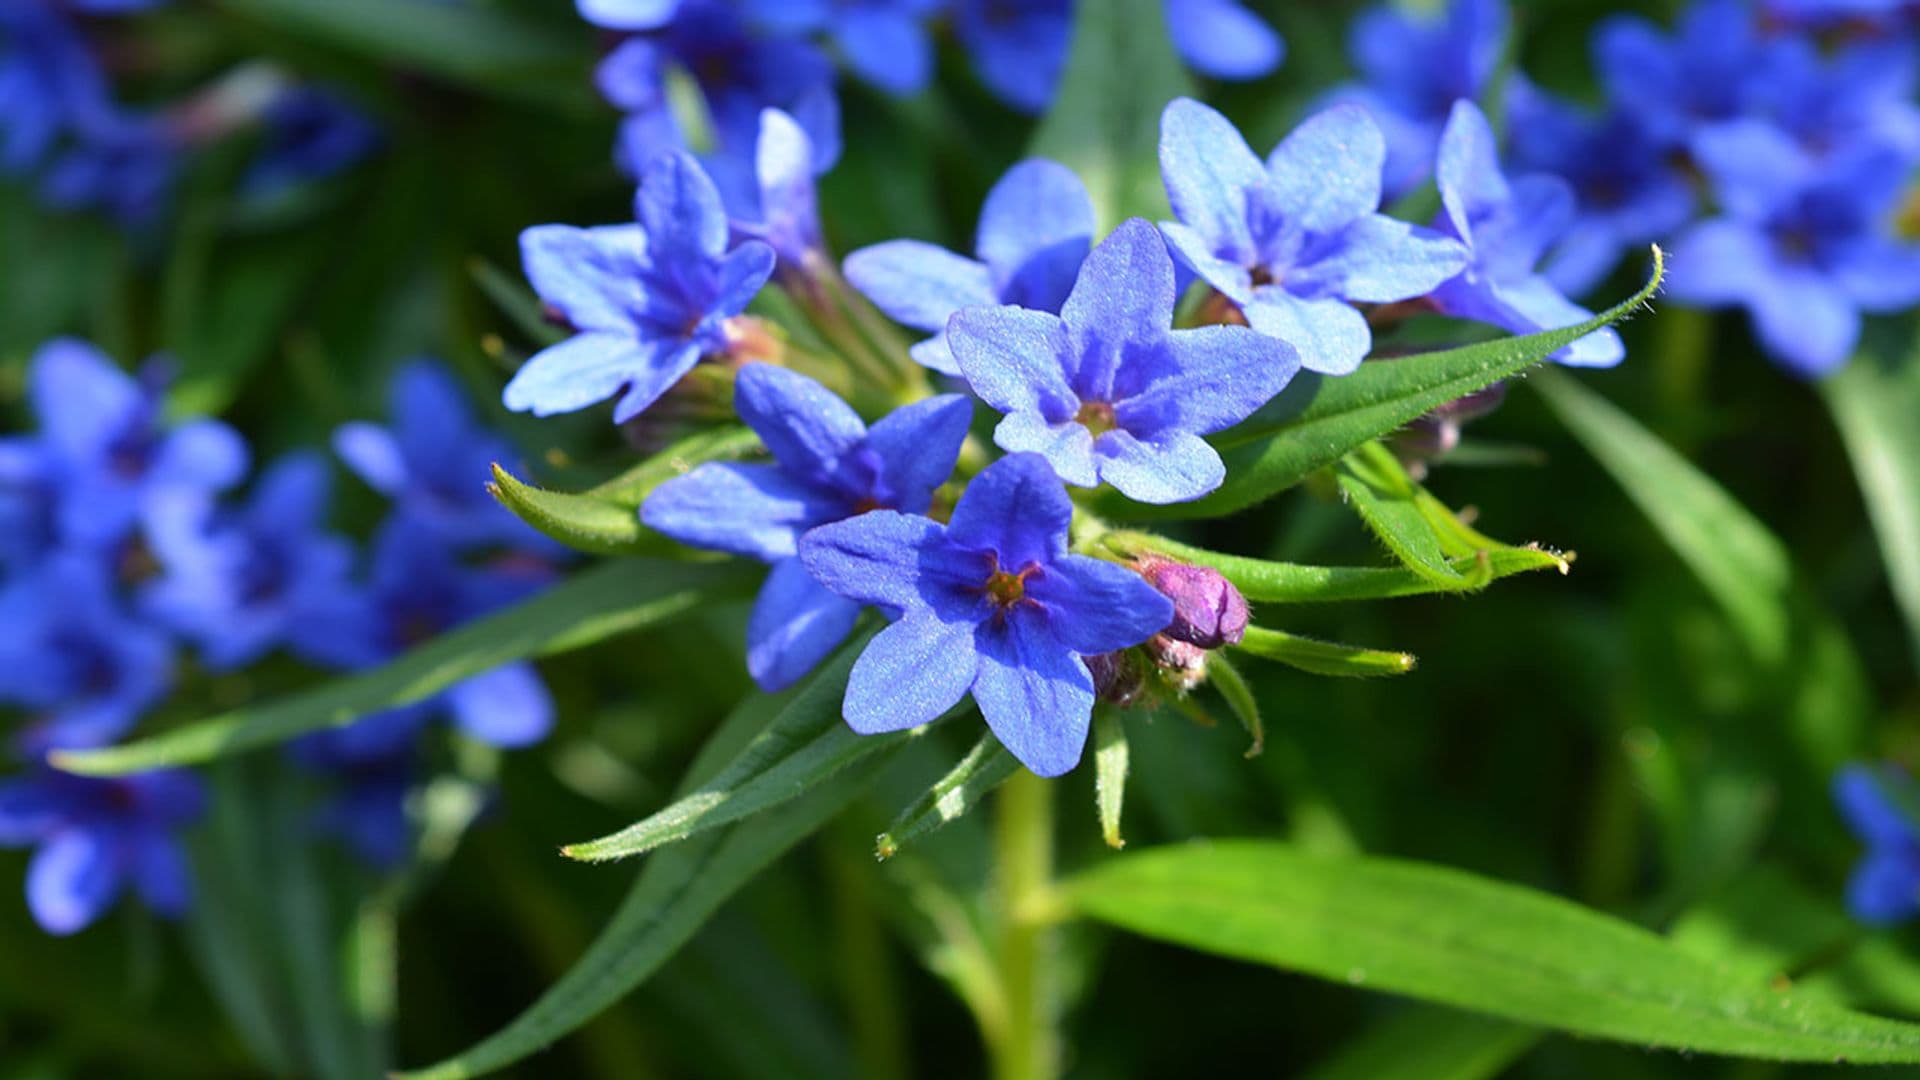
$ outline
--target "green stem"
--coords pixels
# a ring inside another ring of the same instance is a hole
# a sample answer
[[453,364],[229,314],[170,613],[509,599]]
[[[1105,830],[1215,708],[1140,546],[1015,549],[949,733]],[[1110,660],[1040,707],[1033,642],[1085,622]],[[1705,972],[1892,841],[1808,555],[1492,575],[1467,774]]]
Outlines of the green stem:
[[1053,785],[1022,768],[999,791],[995,836],[1000,933],[999,966],[1006,1007],[1006,1023],[992,1052],[994,1076],[1000,1080],[1049,1080],[1059,1074],[1057,1000],[1051,972],[1054,938],[1045,909],[1050,895],[1053,852]]
[[827,870],[834,897],[835,919],[838,929],[838,970],[843,998],[851,1024],[861,1077],[871,1080],[890,1080],[911,1075],[906,1038],[907,1026],[901,1012],[902,995],[872,892],[872,860],[853,855],[869,847],[869,830],[826,847]]

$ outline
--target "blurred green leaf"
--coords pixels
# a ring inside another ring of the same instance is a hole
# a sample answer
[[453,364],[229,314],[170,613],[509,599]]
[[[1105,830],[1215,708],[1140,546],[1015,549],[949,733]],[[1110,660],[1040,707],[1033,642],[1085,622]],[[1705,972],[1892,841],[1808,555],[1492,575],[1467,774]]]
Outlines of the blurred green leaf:
[[920,797],[897,814],[886,830],[875,841],[875,853],[879,860],[891,859],[905,845],[954,821],[968,813],[982,797],[1005,781],[1021,766],[992,733],[986,733],[950,771],[939,779]]
[[1920,349],[1897,356],[1862,355],[1820,384],[1849,452],[1878,539],[1893,594],[1906,621],[1916,664],[1920,667]]
[[1236,715],[1249,737],[1250,742],[1244,756],[1250,759],[1264,753],[1266,739],[1264,721],[1255,696],[1250,686],[1238,669],[1228,658],[1224,650],[1216,650],[1208,655],[1207,670],[1208,680]]
[[1161,849],[1108,860],[1064,884],[1062,899],[1072,910],[1138,933],[1210,952],[1584,1035],[1679,1050],[1807,1062],[1920,1063],[1920,1027],[1860,1014],[1784,992],[1756,989],[1748,976],[1694,956],[1647,931],[1547,894],[1437,866],[1389,859],[1306,855],[1286,845],[1262,841],[1226,841]]
[[1191,93],[1193,87],[1165,29],[1166,12],[1162,0],[1102,0],[1077,4],[1071,52],[1053,104],[1034,137],[1030,153],[1068,165],[1086,182],[1099,221],[1108,229],[1130,216],[1165,217],[1167,204],[1156,160],[1161,110],[1174,98]]
[[1121,826],[1126,784],[1130,765],[1130,747],[1123,721],[1117,709],[1098,704],[1094,712],[1092,733],[1094,747],[1096,810],[1104,842],[1111,848],[1118,849],[1125,847]]
[[371,713],[423,700],[460,681],[512,661],[582,648],[617,634],[662,624],[711,604],[745,595],[755,574],[744,564],[691,564],[634,559],[613,561],[582,571],[527,601],[467,624],[430,641],[386,665],[271,702],[243,707],[230,713],[121,746],[58,754],[56,766],[82,775],[119,775],[162,767],[198,763],[281,742],[313,730],[342,726]]
[[1408,653],[1370,649],[1327,642],[1249,625],[1242,641],[1235,648],[1250,654],[1323,676],[1368,678],[1406,674],[1416,666],[1416,658]]
[[1333,1057],[1304,1073],[1304,1080],[1487,1080],[1505,1073],[1510,1066],[1541,1040],[1540,1030],[1487,1016],[1430,1006],[1414,1006],[1398,1012],[1368,1029],[1366,1033]]
[[[771,862],[820,827],[866,789],[877,770],[847,770],[788,803],[782,811],[694,837],[649,859],[623,903],[581,960],[511,1024],[462,1053],[420,1070],[399,1074],[406,1080],[462,1080],[499,1069],[537,1052],[602,1012],[651,976],[689,940],[718,907]],[[755,732],[790,713],[837,718],[856,647],[847,649],[796,693],[774,696],[752,693],[697,757],[678,793],[685,794],[733,770],[741,757],[755,753]]]
[[[563,855],[587,862],[611,861],[642,854],[785,804],[848,768],[882,752],[895,752],[914,736],[914,731],[861,736],[841,721],[841,700],[812,694],[781,713],[728,767],[706,784],[650,816],[606,837],[562,847]],[[846,676],[866,639],[858,638],[819,678],[844,685]]]
[[1212,439],[1227,463],[1227,478],[1220,489],[1196,501],[1155,507],[1136,504],[1110,494],[1099,499],[1102,515],[1114,520],[1219,517],[1258,503],[1289,488],[1363,444],[1387,434],[1443,404],[1529,370],[1561,347],[1625,317],[1654,294],[1664,275],[1664,256],[1656,247],[1650,279],[1638,293],[1587,322],[1567,328],[1393,360],[1363,363],[1353,374],[1330,378],[1302,372],[1280,396],[1243,424]]

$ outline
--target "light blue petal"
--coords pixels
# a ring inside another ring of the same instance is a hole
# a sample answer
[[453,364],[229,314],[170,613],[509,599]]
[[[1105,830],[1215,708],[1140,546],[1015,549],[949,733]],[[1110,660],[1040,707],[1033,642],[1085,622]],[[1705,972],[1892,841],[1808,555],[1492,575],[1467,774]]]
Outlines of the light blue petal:
[[905,730],[930,722],[960,701],[975,680],[979,662],[975,648],[973,623],[941,621],[925,611],[909,611],[907,615],[876,635],[856,661],[850,675],[843,706],[844,717],[854,731],[863,735]]
[[851,632],[862,608],[859,603],[838,596],[816,582],[797,557],[775,563],[755,602],[747,628],[747,666],[758,687],[768,693],[778,692],[804,677],[837,648]]
[[220,491],[237,485],[245,476],[251,458],[246,444],[236,431],[222,421],[203,419],[182,424],[167,435],[153,464],[152,479],[155,484],[175,484],[203,490]]
[[947,343],[969,385],[984,402],[1002,412],[1031,411],[1066,419],[1078,408],[1079,401],[1067,381],[1063,368],[1072,344],[1060,317],[1026,309],[1002,306],[965,308],[954,314],[948,324]]
[[1171,250],[1187,266],[1214,288],[1237,303],[1244,303],[1252,294],[1251,275],[1246,267],[1217,257],[1203,237],[1190,227],[1177,223],[1161,223],[1161,231]]
[[1070,554],[1027,580],[1027,595],[1044,607],[1053,635],[1074,652],[1091,656],[1139,645],[1174,621],[1174,603],[1133,570],[1108,561]]
[[728,235],[727,220],[718,190],[693,155],[682,151],[670,151],[643,165],[635,215],[646,230],[649,247],[656,262],[665,265],[680,259],[692,261],[720,256],[726,250]]
[[333,450],[364,483],[383,494],[392,495],[400,491],[408,481],[409,471],[398,444],[389,430],[376,424],[355,421],[343,424],[334,431],[332,441]]
[[458,727],[466,734],[485,743],[504,748],[524,747],[540,741],[551,729],[554,718],[554,704],[547,688],[531,663],[508,664],[462,681],[447,691],[448,706]]
[[1299,355],[1283,341],[1242,326],[1214,326],[1172,332],[1168,345],[1169,368],[1138,391],[1114,404],[1118,425],[1137,436],[1150,438],[1170,429],[1205,435],[1240,422],[1279,393],[1300,369]]
[[1061,164],[1045,159],[1028,159],[1010,168],[989,192],[981,211],[975,251],[992,273],[998,296],[1041,310],[1056,311],[1070,291],[1078,267],[1092,243],[1097,228],[1090,196],[1076,173]]
[[1436,178],[1446,215],[1456,235],[1470,245],[1475,244],[1471,223],[1475,217],[1501,206],[1509,200],[1509,189],[1500,167],[1495,139],[1485,117],[1474,103],[1462,100],[1454,103],[1442,136],[1436,162]]
[[1199,436],[1179,431],[1164,432],[1150,441],[1139,439],[1122,429],[1104,433],[1094,444],[1101,479],[1129,498],[1139,502],[1158,505],[1194,500],[1219,487],[1225,477],[1225,467],[1217,452]]
[[1371,331],[1364,317],[1347,302],[1337,297],[1303,298],[1272,286],[1256,289],[1252,302],[1242,308],[1251,327],[1293,346],[1304,369],[1327,375],[1344,375],[1356,370],[1371,348]]
[[542,225],[523,230],[520,239],[523,267],[538,296],[575,327],[584,330],[621,331],[631,327],[631,311],[640,309],[642,299],[639,272],[647,257],[646,235],[637,224],[584,229],[561,225]]
[[735,406],[741,420],[754,430],[783,469],[790,475],[824,487],[841,469],[843,459],[867,437],[867,428],[850,406],[815,380],[791,370],[757,362],[742,368],[736,381]]
[[1072,419],[1051,423],[1038,413],[1021,411],[1007,414],[995,428],[994,443],[1010,453],[1033,452],[1045,457],[1060,481],[1082,487],[1092,487],[1099,483],[1093,451],[1093,436],[1085,425]]
[[981,625],[975,639],[979,650],[978,671],[973,687],[974,698],[991,731],[1016,758],[1037,776],[1052,777],[1067,773],[1079,762],[1089,728],[1094,696],[1092,681],[1083,661],[1050,633],[1047,620],[1036,611],[1022,610]]
[[[1515,333],[1524,334],[1569,326],[1591,319],[1594,313],[1569,300],[1543,277],[1533,276],[1516,281],[1496,283],[1492,291],[1497,304],[1510,315],[1502,324]],[[1583,367],[1612,367],[1624,360],[1624,345],[1611,327],[1587,335],[1556,353],[1550,358],[1563,365]]]
[[1160,232],[1146,220],[1135,217],[1123,223],[1090,253],[1060,314],[1074,342],[1067,361],[1079,365],[1068,370],[1068,381],[1083,399],[1110,400],[1116,378],[1129,353],[1143,345],[1163,342],[1171,326],[1176,299],[1173,263]]
[[1249,192],[1269,183],[1265,168],[1230,121],[1216,111],[1192,99],[1180,98],[1170,103],[1162,113],[1159,158],[1163,179],[1175,216],[1198,233],[1214,253],[1235,262],[1247,262],[1256,251],[1248,223]]
[[589,22],[609,29],[628,31],[657,29],[670,22],[680,6],[681,0],[577,0],[580,16]]
[[118,368],[102,351],[78,339],[60,338],[43,345],[34,355],[29,373],[29,392],[44,436],[60,454],[72,460],[86,460],[110,443],[141,406],[143,395],[135,379]]
[[1768,240],[1759,230],[1746,223],[1718,219],[1701,222],[1682,234],[1674,244],[1667,290],[1676,300],[1701,305],[1724,305],[1743,302],[1762,291],[1766,277],[1772,273],[1774,262]]
[[1265,22],[1234,0],[1168,0],[1166,11],[1169,33],[1185,64],[1206,75],[1227,80],[1252,80],[1270,74],[1284,59],[1284,42]]
[[61,936],[73,934],[94,922],[115,901],[124,884],[123,869],[114,857],[109,837],[93,830],[65,829],[38,847],[27,868],[26,892],[29,908],[36,922],[48,933]]
[[1032,563],[1047,563],[1065,553],[1073,505],[1063,485],[1044,457],[1030,453],[1014,453],[1002,458],[977,475],[958,500],[946,535],[954,545],[972,551],[997,553],[1002,567],[1012,571]]
[[1766,350],[1797,374],[1811,378],[1831,373],[1850,359],[1858,343],[1862,318],[1852,300],[1827,276],[1807,267],[1783,265],[1764,280],[1759,291],[1748,302],[1758,336]]
[[913,328],[930,331],[942,331],[953,314],[965,307],[996,304],[998,298],[987,266],[921,241],[897,240],[859,249],[844,260],[844,273],[850,283],[892,319]]
[[531,356],[504,389],[503,400],[507,408],[544,417],[578,410],[610,398],[638,376],[659,353],[658,348],[646,348],[630,336],[596,332],[580,334]]
[[1292,226],[1311,233],[1331,233],[1375,211],[1380,203],[1386,148],[1383,134],[1365,109],[1351,104],[1335,106],[1310,117],[1278,144],[1266,162],[1274,204],[1285,214]]
[[925,88],[933,72],[932,43],[926,30],[912,14],[876,5],[846,9],[837,17],[835,36],[843,55],[856,75],[886,93],[898,96],[912,95]]
[[772,465],[709,462],[658,487],[643,503],[639,516],[646,526],[687,545],[733,553],[771,562],[794,556],[800,532],[844,515],[846,508],[839,500],[791,478]]
[[934,337],[917,343],[910,347],[909,354],[914,361],[922,366],[939,373],[958,378],[961,374],[957,359],[955,359],[946,340],[943,327],[942,332]]
[[777,257],[771,246],[756,240],[746,240],[720,260],[720,290],[712,305],[712,313],[729,318],[743,312],[769,279],[775,269]]
[[1434,231],[1376,214],[1368,214],[1348,226],[1341,234],[1339,245],[1332,254],[1312,264],[1314,276],[1343,298],[1360,302],[1387,303],[1423,296],[1467,267],[1470,254],[1461,243]]

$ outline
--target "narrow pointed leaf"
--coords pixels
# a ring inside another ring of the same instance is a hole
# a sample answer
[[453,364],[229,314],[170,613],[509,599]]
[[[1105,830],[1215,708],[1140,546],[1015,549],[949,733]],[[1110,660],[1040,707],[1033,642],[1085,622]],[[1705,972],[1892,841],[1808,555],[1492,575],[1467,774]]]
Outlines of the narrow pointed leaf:
[[1438,866],[1381,858],[1309,855],[1283,844],[1261,841],[1215,841],[1111,858],[1065,883],[1062,900],[1081,914],[1148,936],[1218,954],[1582,1035],[1679,1050],[1803,1062],[1920,1063],[1920,1026],[1885,1020],[1754,983],[1749,974],[1696,956],[1641,928],[1548,894]]
[[1096,803],[1097,813],[1104,841],[1110,848],[1121,849],[1126,845],[1120,828],[1130,761],[1130,747],[1122,718],[1116,708],[1097,705],[1093,721]]
[[1254,505],[1293,486],[1367,442],[1387,434],[1443,404],[1532,369],[1552,353],[1587,334],[1622,319],[1654,294],[1663,276],[1663,254],[1655,248],[1652,275],[1640,292],[1587,322],[1563,329],[1482,343],[1385,362],[1368,362],[1350,375],[1332,378],[1303,373],[1275,400],[1243,424],[1213,439],[1226,461],[1228,473],[1222,488],[1199,500],[1159,507],[1135,504],[1111,494],[1098,500],[1101,514],[1113,520],[1217,517]]
[[1245,678],[1228,658],[1223,649],[1209,654],[1207,667],[1208,679],[1238,718],[1249,736],[1250,742],[1244,756],[1250,759],[1261,755],[1265,748],[1265,727],[1257,700]]
[[1262,658],[1282,663],[1310,673],[1326,676],[1367,678],[1407,674],[1416,666],[1416,658],[1410,653],[1369,649],[1322,641],[1250,625],[1237,649]]
[[892,858],[905,845],[954,821],[968,813],[982,797],[1005,781],[1020,767],[1018,762],[991,733],[982,736],[980,740],[951,770],[932,785],[927,792],[901,811],[875,842],[876,857],[882,860]]
[[1416,488],[1400,466],[1378,443],[1371,443],[1345,458],[1337,472],[1339,487],[1349,503],[1376,536],[1402,564],[1443,591],[1469,591],[1486,585],[1485,566],[1474,564],[1472,577],[1454,569],[1449,557],[1461,557],[1462,553],[1449,551],[1426,511],[1415,500]]
[[1907,624],[1912,652],[1920,662],[1920,350],[1911,350],[1896,361],[1869,353],[1860,357],[1820,384],[1849,452],[1877,536],[1892,591]]
[[[1328,567],[1269,561],[1219,553],[1147,533],[1113,531],[1102,538],[1102,543],[1117,553],[1131,556],[1152,552],[1218,570],[1251,601],[1278,603],[1319,603],[1382,599],[1455,591],[1405,567]],[[1480,556],[1450,558],[1449,565],[1462,577],[1489,581],[1525,572],[1552,568],[1566,574],[1572,557],[1536,548],[1501,545]]]
[[194,764],[278,743],[311,731],[343,726],[372,713],[424,700],[458,682],[516,660],[570,651],[624,632],[659,625],[710,604],[747,595],[756,575],[752,567],[733,563],[697,565],[637,559],[608,562],[582,572],[528,600],[455,629],[378,668],[273,701],[243,707],[233,712],[120,746],[55,754],[54,765],[82,775],[119,775],[163,767]]

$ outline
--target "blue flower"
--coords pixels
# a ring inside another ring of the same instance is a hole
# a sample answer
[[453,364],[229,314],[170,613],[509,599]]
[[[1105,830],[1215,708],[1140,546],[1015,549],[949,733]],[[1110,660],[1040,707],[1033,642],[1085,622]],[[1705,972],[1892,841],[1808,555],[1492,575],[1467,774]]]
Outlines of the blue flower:
[[1920,14],[1920,7],[1911,0],[1765,0],[1761,5],[1765,20],[1778,25],[1818,29],[1866,27],[1879,32],[1893,31],[1912,24]]
[[1416,14],[1397,6],[1379,6],[1357,17],[1349,34],[1349,52],[1362,81],[1337,89],[1329,100],[1364,105],[1381,126],[1386,142],[1385,193],[1395,199],[1420,185],[1432,172],[1437,143],[1455,100],[1477,100],[1485,90],[1497,64],[1507,35],[1508,15],[1503,0],[1450,0],[1443,15]]
[[749,621],[747,663],[760,687],[773,692],[799,679],[843,641],[853,625],[860,605],[832,594],[813,581],[795,556],[800,535],[814,527],[880,508],[924,514],[935,490],[950,475],[967,432],[972,405],[958,394],[934,397],[899,409],[868,429],[845,403],[810,378],[776,367],[755,363],[742,369],[736,386],[736,409],[772,452],[774,464],[708,463],[659,487],[646,501],[640,514],[647,526],[690,545],[747,555],[773,565]]
[[183,140],[164,114],[135,112],[111,105],[81,112],[70,127],[70,140],[52,159],[40,180],[40,195],[53,207],[65,210],[98,210],[111,215],[130,228],[151,225],[167,206],[186,151]]
[[975,246],[977,259],[969,259],[933,245],[913,240],[890,241],[852,252],[843,263],[847,279],[891,318],[917,329],[935,332],[936,336],[913,346],[912,357],[923,366],[949,375],[960,374],[944,335],[948,320],[956,311],[969,306],[1004,304],[1046,312],[1059,312],[1092,244],[1096,229],[1093,206],[1083,183],[1069,168],[1043,158],[1015,164],[992,188],[982,208]]
[[[1525,334],[1577,324],[1592,318],[1592,313],[1572,302],[1535,269],[1545,251],[1572,225],[1575,198],[1564,180],[1545,174],[1522,175],[1509,182],[1501,170],[1492,133],[1478,107],[1463,100],[1456,104],[1442,139],[1436,172],[1444,210],[1435,224],[1467,245],[1472,259],[1466,270],[1434,291],[1429,301],[1443,313]],[[1604,367],[1618,364],[1624,357],[1624,346],[1612,328],[1604,328],[1574,342],[1551,357],[1564,365]]]
[[316,453],[294,453],[272,464],[261,476],[251,501],[243,508],[215,514],[203,500],[177,500],[161,508],[152,531],[152,546],[165,574],[146,586],[142,599],[146,612],[197,644],[208,667],[226,671],[251,663],[281,644],[301,650],[307,617],[348,586],[354,549],[346,539],[323,531],[328,499],[327,462]]
[[1602,23],[1594,37],[1595,66],[1612,104],[1632,114],[1665,144],[1684,149],[1698,131],[1739,117],[1755,109],[1778,77],[1790,46],[1781,38],[1763,38],[1746,4],[1738,0],[1702,0],[1684,11],[1672,35],[1639,16],[1615,16]]
[[1123,224],[1089,256],[1059,316],[1010,306],[963,308],[949,323],[949,340],[966,381],[987,404],[1006,414],[995,431],[995,442],[1005,450],[1041,453],[1063,481],[1085,487],[1104,481],[1141,503],[1167,503],[1195,499],[1219,486],[1225,476],[1221,457],[1199,436],[1234,425],[1279,393],[1300,367],[1298,356],[1289,345],[1240,326],[1171,330],[1175,300],[1174,267],[1161,237],[1151,224],[1137,217]]
[[1279,67],[1285,56],[1284,42],[1267,24],[1236,0],[1166,0],[1165,9],[1168,31],[1184,63],[1205,75],[1231,80],[1248,80],[1263,77]]
[[744,158],[751,153],[763,108],[787,110],[807,130],[821,162],[832,162],[839,154],[838,108],[832,89],[833,67],[826,55],[800,39],[753,34],[735,10],[714,0],[683,0],[671,22],[654,32],[628,40],[607,56],[596,72],[596,82],[605,99],[629,114],[621,129],[616,158],[629,173],[639,173],[658,155],[688,146],[667,94],[667,72],[677,68],[690,74],[702,92],[719,156]]
[[1920,57],[1912,40],[1884,40],[1855,43],[1825,54],[1811,39],[1787,38],[1777,46],[1779,57],[1771,77],[1757,90],[1757,116],[1773,124],[1793,138],[1805,154],[1817,161],[1830,161],[1881,149],[1900,158],[1907,168],[1920,159],[1920,107],[1913,102],[1920,77]]
[[1912,781],[1892,767],[1853,766],[1840,770],[1833,782],[1833,797],[1848,826],[1868,847],[1848,880],[1847,905],[1857,919],[1874,926],[1890,926],[1910,919],[1920,908],[1920,834],[1907,803],[1913,798]]
[[0,783],[0,847],[35,847],[25,882],[28,907],[35,921],[50,934],[65,935],[83,930],[111,907],[129,884],[148,908],[169,918],[183,913],[191,900],[191,873],[175,833],[202,815],[206,799],[198,780],[183,771],[165,770],[112,779],[83,778],[46,770]]
[[854,74],[886,93],[904,96],[922,91],[934,73],[934,48],[924,21],[940,12],[946,0],[744,0],[750,18],[779,34],[800,34],[824,31],[832,37],[839,53]]
[[673,151],[647,166],[636,201],[638,225],[583,229],[554,225],[534,227],[521,235],[526,272],[540,296],[578,331],[572,338],[533,355],[504,390],[507,407],[544,416],[574,411],[618,395],[614,422],[623,423],[646,409],[706,355],[722,351],[727,344],[726,321],[742,312],[771,275],[776,255],[766,244],[750,240],[728,251],[728,222],[715,186],[689,154]]
[[57,527],[64,543],[98,549],[121,541],[160,499],[184,496],[207,496],[234,486],[245,475],[248,459],[246,446],[232,429],[215,420],[191,421],[168,429],[161,423],[161,369],[153,365],[140,381],[124,373],[95,347],[73,339],[56,339],[38,350],[29,373],[29,392],[39,422],[43,477],[57,495]]
[[172,649],[164,633],[122,612],[103,560],[75,553],[53,557],[0,593],[0,664],[0,699],[26,709],[28,722],[18,736],[18,747],[30,757],[52,749],[77,749],[104,745],[121,736],[162,697],[171,681]]
[[1676,300],[1710,306],[1740,305],[1747,309],[1763,347],[1797,374],[1810,377],[1828,373],[1849,359],[1859,339],[1862,312],[1892,312],[1920,304],[1920,245],[1898,241],[1887,221],[1899,196],[1905,170],[1897,153],[1883,149],[1854,154],[1843,160],[1816,164],[1804,157],[1782,133],[1762,123],[1728,124],[1696,141],[1697,155],[1720,195],[1723,215],[1693,226],[1676,241],[1669,290]]
[[320,89],[299,88],[280,95],[265,111],[266,131],[263,144],[242,182],[244,189],[256,193],[275,193],[307,181],[324,178],[343,171],[371,153],[380,141],[380,131],[361,113],[336,95]]
[[1589,292],[1628,252],[1656,242],[1666,243],[1693,217],[1698,200],[1687,172],[1631,112],[1616,108],[1588,115],[1517,77],[1508,81],[1506,95],[1510,167],[1520,171],[1553,173],[1569,183],[1578,203],[1573,224],[1555,246],[1544,273],[1562,291],[1573,296]]
[[683,0],[577,0],[578,9],[582,18],[594,24],[608,29],[628,31],[649,30],[664,26],[673,19]]
[[[332,666],[354,671],[384,663],[461,624],[533,594],[549,583],[551,571],[543,564],[520,558],[474,567],[462,564],[441,540],[405,519],[390,517],[374,540],[371,579],[365,587],[336,593],[330,604],[317,606],[304,621],[303,653]],[[414,706],[423,716],[445,713],[469,736],[497,746],[518,747],[540,741],[552,726],[553,702],[532,663],[515,662],[473,676]]]
[[1205,105],[1183,98],[1170,103],[1163,114],[1159,162],[1177,222],[1164,225],[1165,236],[1181,259],[1238,306],[1252,328],[1294,345],[1306,369],[1333,376],[1353,372],[1371,350],[1371,330],[1354,302],[1393,302],[1422,296],[1466,266],[1467,252],[1451,238],[1378,214],[1386,147],[1380,131],[1362,108],[1341,105],[1310,118],[1276,147],[1264,165],[1228,120]]
[[1014,109],[1033,114],[1044,111],[1052,99],[1066,64],[1073,26],[1073,0],[954,0],[953,24],[956,36],[971,55],[975,72],[990,92]]
[[409,706],[364,717],[345,727],[304,734],[289,744],[287,753],[297,765],[330,778],[335,783],[316,815],[315,826],[320,832],[340,840],[361,859],[378,870],[397,868],[412,848],[412,828],[406,807],[419,769],[418,735],[431,718],[431,706]]
[[902,730],[931,722],[970,692],[992,732],[1013,755],[1037,775],[1056,776],[1071,770],[1082,754],[1095,694],[1085,658],[1135,646],[1172,622],[1173,604],[1132,570],[1066,551],[1072,503],[1043,457],[1014,453],[984,470],[966,488],[948,526],[920,516],[882,510],[812,529],[800,539],[800,558],[817,581],[847,599],[901,611],[901,617],[872,640],[853,667],[844,702],[844,718],[861,735]]
[[41,165],[68,130],[77,111],[105,97],[104,82],[84,41],[69,23],[48,10],[32,5],[11,5],[0,11],[0,174],[17,175]]
[[808,273],[824,255],[824,241],[818,213],[815,177],[825,172],[831,163],[820,160],[805,129],[792,117],[776,108],[763,111],[752,161],[718,157],[707,164],[730,216],[735,244],[754,239],[765,243],[775,251],[783,282]]
[[407,363],[395,374],[389,388],[390,426],[351,421],[334,431],[333,449],[366,484],[393,500],[393,512],[458,548],[496,544],[552,550],[541,538],[487,494],[484,484],[492,464],[514,462],[519,456],[508,443],[477,422],[458,383],[444,365],[425,359]]

